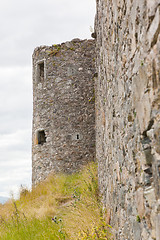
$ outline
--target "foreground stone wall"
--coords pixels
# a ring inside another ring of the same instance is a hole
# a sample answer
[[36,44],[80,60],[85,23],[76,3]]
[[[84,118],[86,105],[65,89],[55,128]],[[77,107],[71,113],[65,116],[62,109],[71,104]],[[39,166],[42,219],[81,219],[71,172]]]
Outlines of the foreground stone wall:
[[33,56],[33,120],[32,153],[32,180],[34,184],[46,178],[46,177],[51,171],[71,173],[78,170],[89,161],[94,160],[95,152],[95,120],[94,95],[95,51],[95,44],[94,40],[83,40],[75,39],[70,42],[63,43],[58,45],[48,46],[43,46],[35,49]]
[[97,12],[95,24],[96,48],[97,58],[96,60],[98,76],[96,82],[96,154],[99,164],[99,184],[103,199],[103,204],[108,210],[108,220],[114,228],[114,235],[116,240],[137,240],[160,239],[160,40],[160,1],[156,0],[97,0]]

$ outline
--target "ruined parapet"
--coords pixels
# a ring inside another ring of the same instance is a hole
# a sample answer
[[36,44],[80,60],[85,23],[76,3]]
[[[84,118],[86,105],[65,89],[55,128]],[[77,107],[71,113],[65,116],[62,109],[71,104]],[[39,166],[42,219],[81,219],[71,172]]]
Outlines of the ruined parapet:
[[156,0],[148,0],[144,1],[134,0],[114,1],[97,0],[97,10],[95,31],[96,39],[97,67],[96,94],[96,157],[99,163],[98,169],[100,190],[102,194],[104,206],[108,209],[108,219],[113,227],[116,240],[149,240],[153,239],[160,240],[160,34],[160,1]]
[[52,171],[70,173],[77,171],[88,162],[94,160],[95,152],[95,128],[94,95],[94,77],[95,69],[94,65],[95,59],[95,44],[93,40],[83,40],[75,39],[70,42],[49,46],[43,46],[36,48],[33,54],[33,123],[32,146],[32,179],[33,185],[44,179]]

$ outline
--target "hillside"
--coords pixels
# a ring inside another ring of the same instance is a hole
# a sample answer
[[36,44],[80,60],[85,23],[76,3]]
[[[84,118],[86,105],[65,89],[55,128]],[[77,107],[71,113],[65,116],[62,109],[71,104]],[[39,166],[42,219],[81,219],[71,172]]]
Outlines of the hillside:
[[106,224],[105,218],[107,213],[103,213],[99,199],[97,176],[97,167],[95,163],[88,165],[82,172],[70,175],[50,175],[45,181],[41,183],[30,192],[26,189],[21,190],[20,199],[11,201],[5,204],[0,206],[0,216],[1,220],[0,229],[0,239],[13,240],[29,239],[33,240],[50,239],[56,240],[61,239],[80,239],[78,240],[87,239],[111,239],[109,236],[110,226]]

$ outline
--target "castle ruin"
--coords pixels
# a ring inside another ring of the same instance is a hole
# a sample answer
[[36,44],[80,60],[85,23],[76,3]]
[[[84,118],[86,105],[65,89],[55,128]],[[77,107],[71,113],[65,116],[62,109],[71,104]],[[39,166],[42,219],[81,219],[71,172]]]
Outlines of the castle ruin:
[[71,173],[78,170],[89,161],[93,160],[95,156],[95,112],[94,108],[95,100],[94,86],[95,62],[95,40],[83,40],[75,39],[70,42],[63,43],[58,45],[54,45],[49,47],[43,46],[36,48],[33,54],[33,114],[32,159],[32,181],[33,185],[45,179],[51,171]]
[[33,65],[34,71],[33,80],[34,92],[33,141],[33,183],[45,178],[51,170],[59,171],[72,172],[78,169],[88,161],[93,160],[95,151],[98,165],[99,188],[101,193],[103,205],[107,210],[107,221],[113,228],[114,240],[160,240],[160,0],[97,0],[97,11],[95,19],[95,32],[93,36],[97,39],[85,41],[75,40],[57,46],[47,47],[41,47],[35,50],[33,57]]

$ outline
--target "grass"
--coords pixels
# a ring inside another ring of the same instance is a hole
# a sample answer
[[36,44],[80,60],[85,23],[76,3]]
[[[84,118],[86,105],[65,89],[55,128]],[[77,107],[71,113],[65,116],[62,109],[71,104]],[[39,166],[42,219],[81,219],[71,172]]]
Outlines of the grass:
[[103,213],[99,197],[97,175],[97,167],[95,163],[90,163],[84,170],[79,173],[68,175],[59,174],[55,175],[51,175],[43,182],[38,185],[30,191],[26,189],[21,190],[20,198],[15,201],[14,199],[4,205],[0,205],[0,239],[13,240],[35,240],[46,240],[64,240],[90,240],[95,239],[108,240],[112,238],[109,232],[110,226],[104,221],[105,217],[105,213]]

